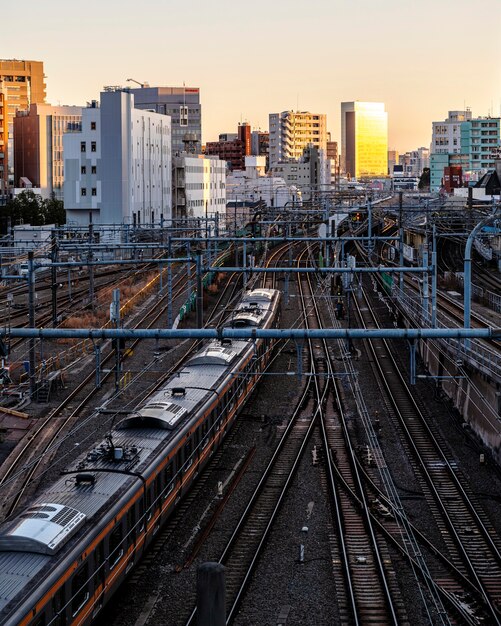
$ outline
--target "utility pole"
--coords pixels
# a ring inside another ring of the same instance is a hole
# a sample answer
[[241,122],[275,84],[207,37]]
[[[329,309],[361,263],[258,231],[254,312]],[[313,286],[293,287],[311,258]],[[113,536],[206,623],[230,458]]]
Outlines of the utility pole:
[[196,302],[196,306],[197,328],[203,328],[203,294],[202,271],[202,250],[199,248],[196,253],[197,254],[196,259],[197,287]]
[[[35,328],[35,284],[34,261],[34,255],[33,251],[28,251],[28,299],[29,321],[29,327],[33,329]],[[36,390],[35,365],[35,339],[30,337],[29,346],[29,370],[30,392],[30,397],[33,398],[35,394]]]
[[[51,280],[52,302],[52,325],[54,329],[57,325],[57,287],[58,289],[57,280],[57,270],[55,264],[51,268]],[[51,260],[53,264],[57,263],[58,257],[58,248],[57,244],[56,231],[53,230],[51,234]]]
[[94,309],[94,268],[91,264],[93,258],[92,245],[94,240],[93,229],[92,216],[92,212],[89,212],[89,219],[88,242],[89,246],[88,251],[88,258],[89,266],[88,264],[89,282],[89,297],[92,311]]

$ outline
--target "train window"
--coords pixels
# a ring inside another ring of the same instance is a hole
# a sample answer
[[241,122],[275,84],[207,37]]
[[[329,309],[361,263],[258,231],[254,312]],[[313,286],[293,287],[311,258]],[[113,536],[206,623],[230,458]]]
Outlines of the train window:
[[193,457],[192,452],[193,450],[192,441],[190,438],[186,443],[184,447],[184,459],[185,457],[184,471],[185,471],[191,466],[193,462]]
[[95,587],[102,585],[104,586],[105,578],[105,556],[104,541],[101,541],[96,548],[94,552],[95,568],[95,576],[96,580]]
[[123,545],[123,535],[121,522],[119,522],[110,535],[109,540],[109,562],[110,570],[115,566],[122,557],[124,552]]
[[170,494],[174,487],[173,472],[173,463],[171,463],[164,469],[164,485],[165,483],[164,492],[164,499]]
[[75,617],[84,606],[90,597],[88,571],[88,563],[86,563],[73,575],[71,586],[71,597],[72,595],[71,606],[72,616]]
[[151,507],[152,503],[152,491],[151,487],[146,489],[146,520],[150,520],[152,516],[152,511]]
[[56,591],[52,598],[52,609],[53,617],[51,623],[50,621],[51,626],[65,626],[66,622],[65,601],[65,589],[63,585]]

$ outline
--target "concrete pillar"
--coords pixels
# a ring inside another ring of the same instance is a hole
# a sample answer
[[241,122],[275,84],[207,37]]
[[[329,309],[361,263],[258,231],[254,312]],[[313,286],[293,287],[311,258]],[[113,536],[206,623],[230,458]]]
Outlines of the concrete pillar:
[[208,562],[200,565],[197,571],[197,622],[198,626],[226,626],[225,585],[225,569],[223,565],[215,562]]

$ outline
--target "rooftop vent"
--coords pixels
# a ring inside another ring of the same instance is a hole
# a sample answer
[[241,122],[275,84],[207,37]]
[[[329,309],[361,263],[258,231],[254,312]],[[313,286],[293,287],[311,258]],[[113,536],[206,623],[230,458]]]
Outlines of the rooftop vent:
[[61,504],[43,503],[29,508],[9,524],[6,531],[0,536],[0,551],[30,552],[49,555],[54,555],[77,531],[85,523],[86,515],[75,509]]

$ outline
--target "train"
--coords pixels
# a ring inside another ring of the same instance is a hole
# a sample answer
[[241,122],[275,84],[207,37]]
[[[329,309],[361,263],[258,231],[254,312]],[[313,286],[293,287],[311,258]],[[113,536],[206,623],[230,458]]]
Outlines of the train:
[[[75,460],[57,480],[24,509],[0,525],[0,624],[27,626],[62,626],[91,624],[134,566],[223,439],[249,395],[254,389],[271,358],[275,340],[252,338],[210,340],[194,351],[180,368],[142,405],[130,412],[119,413],[105,438]],[[273,289],[257,288],[245,293],[221,327],[275,329],[280,324],[280,291]]]

